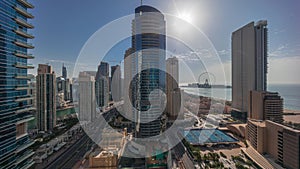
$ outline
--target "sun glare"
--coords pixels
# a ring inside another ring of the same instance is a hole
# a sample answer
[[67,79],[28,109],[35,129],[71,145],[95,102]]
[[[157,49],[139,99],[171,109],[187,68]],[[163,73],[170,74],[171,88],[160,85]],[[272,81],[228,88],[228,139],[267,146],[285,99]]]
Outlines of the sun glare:
[[183,12],[178,14],[178,18],[179,18],[189,23],[192,23],[192,18],[191,14],[186,12]]

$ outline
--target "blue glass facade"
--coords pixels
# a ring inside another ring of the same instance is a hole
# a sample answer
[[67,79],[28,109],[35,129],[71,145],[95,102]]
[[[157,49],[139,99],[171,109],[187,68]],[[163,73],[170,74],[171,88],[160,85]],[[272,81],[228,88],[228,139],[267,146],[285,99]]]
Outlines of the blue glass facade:
[[27,64],[27,59],[33,58],[31,55],[27,54],[27,49],[33,48],[32,44],[27,43],[27,38],[33,38],[33,36],[27,33],[27,29],[34,28],[31,24],[27,23],[27,18],[34,18],[31,14],[27,12],[27,8],[33,8],[33,6],[24,0],[1,0],[0,3],[0,168],[28,168],[33,165],[33,161],[30,157],[34,154],[29,149],[25,149],[33,143],[29,138],[27,132],[27,122],[33,118],[32,114],[25,109],[32,107],[27,103],[32,97],[27,93],[28,87],[27,69],[34,68]]

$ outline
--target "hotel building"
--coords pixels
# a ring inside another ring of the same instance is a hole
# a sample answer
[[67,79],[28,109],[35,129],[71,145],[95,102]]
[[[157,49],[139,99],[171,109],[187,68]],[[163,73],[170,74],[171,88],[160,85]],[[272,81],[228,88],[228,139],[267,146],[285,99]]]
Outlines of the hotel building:
[[270,120],[278,123],[282,123],[283,121],[283,99],[279,96],[277,92],[257,91],[250,91],[249,94],[249,105],[248,116],[250,119],[265,120]]
[[298,169],[300,166],[300,144],[299,146],[300,140],[300,131],[291,128],[275,122],[269,120],[263,121],[250,119],[252,120],[248,120],[246,132],[246,138],[254,149],[261,154],[267,154],[278,164],[285,168]]
[[232,98],[232,116],[239,119],[242,119],[242,121],[246,121],[247,117],[248,105],[248,99],[249,91],[252,90],[265,91],[267,87],[267,33],[268,29],[266,28],[267,24],[267,21],[260,21],[256,23],[252,22],[246,25],[232,33]]

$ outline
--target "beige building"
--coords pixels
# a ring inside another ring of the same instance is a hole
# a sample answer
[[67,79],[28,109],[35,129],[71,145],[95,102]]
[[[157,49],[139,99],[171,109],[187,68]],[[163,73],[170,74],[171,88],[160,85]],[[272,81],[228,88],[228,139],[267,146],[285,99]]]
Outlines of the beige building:
[[250,119],[265,120],[270,120],[278,123],[282,123],[283,121],[283,99],[276,92],[258,91],[253,91],[253,90],[249,92],[249,99],[248,116]]
[[96,113],[96,107],[95,88],[95,81],[94,76],[87,72],[80,72],[78,80],[79,86],[79,120],[82,121],[90,122],[94,120],[92,119],[95,119]]
[[56,125],[56,76],[51,66],[43,64],[39,64],[38,67],[38,74],[36,78],[36,92],[37,120],[37,126],[40,132],[41,131],[45,131],[52,130]]
[[267,21],[260,21],[256,23],[252,22],[246,25],[232,33],[232,107],[239,112],[248,112],[248,94],[250,90],[266,91],[267,73]]
[[128,48],[125,53],[124,56],[124,82],[123,91],[124,109],[124,113],[126,117],[132,121],[133,121],[132,116],[133,115],[132,110],[131,96],[130,96],[132,92],[131,89],[130,84],[132,80],[133,77],[132,72],[132,58],[131,54],[132,54],[133,50],[132,48]]
[[246,137],[252,147],[256,150],[261,154],[269,154],[275,161],[277,163],[287,168],[296,169],[300,168],[300,137],[300,131],[291,128],[268,120],[264,121],[254,120],[248,120],[246,132]]
[[89,169],[117,169],[117,165],[118,161],[117,155],[115,154],[111,151],[101,151],[100,154],[99,154],[95,156],[91,155],[89,158]]
[[167,104],[166,111],[170,120],[176,120],[176,118],[184,118],[182,117],[178,117],[178,116],[180,112],[181,100],[180,93],[181,93],[178,83],[179,85],[179,66],[178,59],[175,57],[171,57],[173,58],[168,58],[166,61],[166,86]]

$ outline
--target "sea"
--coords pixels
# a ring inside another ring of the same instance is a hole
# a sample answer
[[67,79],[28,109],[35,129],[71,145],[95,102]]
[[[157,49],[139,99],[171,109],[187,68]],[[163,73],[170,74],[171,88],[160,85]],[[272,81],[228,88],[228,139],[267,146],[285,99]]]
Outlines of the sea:
[[[267,87],[267,91],[274,92],[278,92],[280,96],[284,99],[284,109],[293,110],[300,110],[300,84],[269,84]],[[196,95],[209,97],[226,100],[231,101],[232,97],[231,93],[232,89],[230,88],[197,88],[181,87],[186,93]]]

